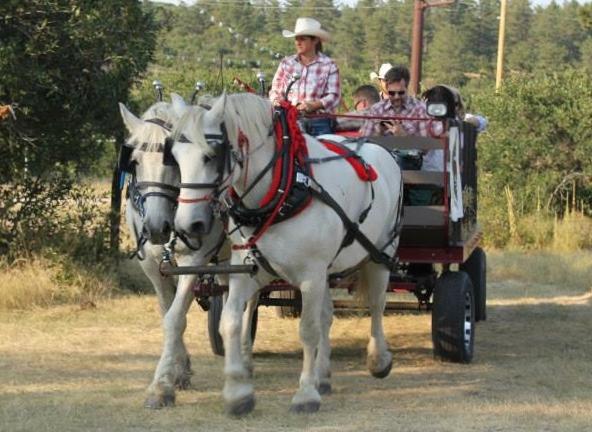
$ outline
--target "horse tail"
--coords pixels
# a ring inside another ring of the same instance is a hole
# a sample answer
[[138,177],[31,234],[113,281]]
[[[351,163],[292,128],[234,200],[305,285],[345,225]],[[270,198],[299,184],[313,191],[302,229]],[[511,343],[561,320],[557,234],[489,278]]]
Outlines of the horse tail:
[[369,283],[363,268],[356,272],[354,289],[353,296],[353,301],[356,309],[363,309],[367,308],[368,304],[368,297]]

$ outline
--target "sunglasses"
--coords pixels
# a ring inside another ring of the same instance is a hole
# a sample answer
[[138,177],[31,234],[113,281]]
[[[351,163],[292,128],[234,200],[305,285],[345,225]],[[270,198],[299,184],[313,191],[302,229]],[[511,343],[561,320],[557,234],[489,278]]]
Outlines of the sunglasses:
[[394,91],[390,90],[392,91],[388,91],[389,96],[393,96],[397,95],[401,96],[405,95],[406,91],[407,90]]

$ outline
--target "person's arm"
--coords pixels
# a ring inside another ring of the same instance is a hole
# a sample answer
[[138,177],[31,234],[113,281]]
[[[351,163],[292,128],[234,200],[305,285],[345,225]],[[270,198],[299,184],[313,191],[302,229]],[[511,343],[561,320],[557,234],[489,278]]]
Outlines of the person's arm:
[[332,63],[330,68],[325,91],[323,95],[319,101],[322,107],[325,111],[332,112],[336,111],[341,101],[341,90],[339,70],[335,63]]
[[[381,129],[380,124],[378,120],[372,120],[366,119],[359,131],[360,136],[366,137],[370,136],[381,135]],[[366,115],[371,116],[376,116],[381,115],[380,110],[374,108],[378,106],[378,104],[376,104],[369,109]]]
[[272,85],[269,93],[269,97],[273,104],[277,104],[284,99],[285,83],[287,79],[287,75],[285,65],[285,60],[282,60],[280,63],[272,81]]

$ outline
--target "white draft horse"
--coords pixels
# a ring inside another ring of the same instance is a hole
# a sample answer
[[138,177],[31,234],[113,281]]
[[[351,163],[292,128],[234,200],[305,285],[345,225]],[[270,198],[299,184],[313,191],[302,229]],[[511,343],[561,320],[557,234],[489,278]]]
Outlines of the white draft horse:
[[[179,167],[163,165],[164,143],[177,117],[170,103],[158,102],[149,108],[139,119],[120,103],[120,112],[130,135],[125,145],[128,156],[120,159],[120,168],[131,172],[131,180],[128,185],[128,196],[126,206],[126,220],[135,241],[140,265],[154,287],[158,297],[163,323],[164,342],[162,353],[151,384],[148,388],[145,406],[152,409],[175,405],[175,388],[184,389],[189,388],[192,373],[190,359],[183,338],[187,322],[186,314],[194,298],[192,288],[196,278],[194,275],[184,275],[177,278],[163,276],[159,270],[165,243],[169,241],[173,226],[180,183]],[[186,243],[178,239],[176,245],[176,259],[179,265],[206,265],[224,235],[222,223],[216,222],[207,234],[192,234]],[[178,106],[183,103],[180,96],[172,96]]]
[[[341,247],[347,232],[345,225],[334,209],[314,198],[305,210],[291,218],[271,226],[256,242],[257,248],[277,274],[300,289],[302,296],[302,314],[300,324],[300,337],[303,347],[303,364],[299,388],[292,400],[291,410],[297,412],[313,412],[319,410],[321,398],[319,390],[330,389],[330,358],[329,331],[332,320],[332,305],[328,285],[328,275],[359,267],[361,284],[359,289],[366,296],[371,316],[370,340],[367,346],[367,365],[372,375],[382,378],[389,374],[393,359],[385,339],[382,321],[390,272],[386,266],[369,259],[369,252],[356,241],[346,247]],[[237,94],[219,97],[210,110],[188,113],[179,121],[172,136],[183,134],[191,143],[176,141],[171,151],[179,164],[182,181],[203,184],[202,190],[181,190],[197,202],[190,205],[179,205],[175,218],[176,229],[191,231],[196,227],[206,231],[212,222],[212,198],[232,187],[247,208],[256,209],[268,192],[273,181],[272,170],[266,170],[276,153],[271,102],[251,94]],[[350,220],[357,222],[361,214],[372,205],[359,229],[376,247],[390,258],[394,257],[398,243],[398,227],[400,218],[402,177],[397,163],[385,149],[375,144],[364,144],[357,152],[379,175],[372,184],[360,180],[350,164],[342,158],[313,166],[314,178],[338,204]],[[245,274],[230,275],[229,296],[222,314],[220,328],[225,350],[225,383],[223,393],[228,414],[243,415],[254,409],[255,400],[249,365],[241,346],[242,315],[247,301],[274,277],[261,269],[253,278]],[[331,158],[336,155],[313,137],[305,136],[309,157],[313,159]],[[243,226],[230,237],[235,246],[244,244],[255,231],[252,227]],[[250,250],[233,250],[231,264],[242,264],[246,261],[255,261]],[[216,160],[227,153],[227,164]]]

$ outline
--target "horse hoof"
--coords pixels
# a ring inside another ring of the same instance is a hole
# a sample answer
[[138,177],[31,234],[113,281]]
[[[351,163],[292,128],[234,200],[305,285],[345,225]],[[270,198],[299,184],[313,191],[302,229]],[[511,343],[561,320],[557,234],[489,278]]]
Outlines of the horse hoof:
[[332,392],[332,387],[330,382],[321,382],[318,387],[318,391],[320,395],[330,395]]
[[254,409],[255,405],[255,396],[251,394],[231,403],[226,403],[226,412],[229,416],[236,417],[241,417],[245,415],[250,413]]
[[150,396],[145,400],[144,407],[151,409],[160,409],[164,407],[169,407],[175,405],[175,394],[165,394],[158,396],[156,395]]
[[290,408],[290,412],[295,413],[301,414],[301,413],[305,414],[309,414],[314,413],[319,411],[320,407],[320,401],[312,401],[308,402],[296,404],[292,404]]
[[186,390],[191,388],[191,378],[189,377],[183,377],[185,378],[180,378],[176,383],[176,388],[180,390]]
[[391,359],[388,365],[381,371],[371,371],[372,375],[376,378],[380,378],[381,379],[386,377],[389,375],[392,368],[392,363],[393,365],[392,359]]

